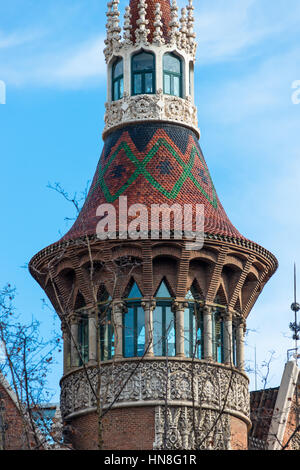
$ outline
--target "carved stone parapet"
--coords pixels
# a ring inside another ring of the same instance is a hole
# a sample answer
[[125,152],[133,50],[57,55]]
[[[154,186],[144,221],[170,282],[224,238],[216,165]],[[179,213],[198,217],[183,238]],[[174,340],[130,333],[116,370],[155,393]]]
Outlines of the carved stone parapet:
[[190,97],[186,99],[173,96],[164,95],[161,89],[156,94],[150,95],[149,94],[133,96],[129,96],[125,92],[123,98],[117,101],[106,103],[105,125],[103,137],[110,131],[119,126],[128,123],[147,121],[163,121],[179,123],[193,129],[199,137],[200,133],[198,127],[197,114],[197,110]]
[[[247,377],[238,371],[221,365],[214,365],[204,361],[173,360],[169,361],[167,373],[166,361],[154,360],[143,360],[137,368],[137,362],[128,360],[119,362],[103,364],[101,377],[104,405],[105,408],[114,402],[113,407],[164,406],[166,398],[169,406],[185,406],[190,409],[194,403],[196,408],[215,411],[224,410],[224,414],[234,415],[248,424],[250,420],[250,404]],[[81,412],[95,408],[96,401],[86,377],[86,373],[82,370],[77,370],[64,377],[61,382],[61,407],[63,418],[69,417],[75,413]],[[96,389],[97,379],[97,368],[90,367],[88,371],[90,381]],[[169,381],[168,396],[166,397],[166,383],[167,377]],[[192,377],[194,382],[192,387]]]

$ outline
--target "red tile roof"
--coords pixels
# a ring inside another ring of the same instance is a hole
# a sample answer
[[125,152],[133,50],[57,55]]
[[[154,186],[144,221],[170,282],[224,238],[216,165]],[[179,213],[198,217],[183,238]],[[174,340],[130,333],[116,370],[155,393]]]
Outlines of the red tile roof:
[[115,207],[118,216],[119,196],[128,196],[128,206],[138,203],[145,204],[150,215],[150,204],[166,204],[170,206],[176,203],[181,205],[192,204],[194,209],[196,204],[203,204],[205,212],[205,233],[228,236],[241,239],[245,239],[232,224],[226,214],[216,193],[212,180],[197,139],[193,131],[179,125],[172,125],[161,123],[146,123],[124,127],[112,133],[106,138],[103,151],[86,201],[83,208],[71,230],[64,236],[63,240],[75,239],[85,235],[94,235],[100,218],[95,215],[99,205],[109,203]]

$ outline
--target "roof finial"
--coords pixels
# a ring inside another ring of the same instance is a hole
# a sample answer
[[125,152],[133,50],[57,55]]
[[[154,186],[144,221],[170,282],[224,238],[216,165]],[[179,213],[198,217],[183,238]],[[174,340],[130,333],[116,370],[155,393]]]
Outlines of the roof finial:
[[131,45],[132,44],[131,35],[132,24],[131,23],[131,16],[132,18],[130,6],[127,6],[125,9],[124,22],[124,32],[123,36],[125,44]]
[[113,42],[119,45],[121,38],[120,34],[121,32],[120,22],[119,18],[120,14],[119,9],[118,10],[120,0],[112,0],[112,5],[113,9],[111,14],[112,24]]
[[119,17],[120,13],[118,9],[119,4],[119,0],[113,0],[107,3],[108,9],[106,15],[108,19],[106,26],[107,32],[107,37],[105,41],[106,46],[104,52],[107,62],[109,58],[113,53],[114,48],[120,47],[120,42],[121,38],[120,33],[121,31]]
[[180,21],[181,25],[180,32],[180,39],[181,47],[184,48],[186,47],[187,43],[187,12],[186,8],[182,8],[181,13],[181,17]]
[[161,5],[160,3],[156,3],[155,16],[155,21],[153,24],[155,28],[155,30],[153,38],[153,43],[158,45],[159,46],[165,43],[165,39],[163,37],[163,32],[162,30],[163,24],[161,20],[162,18]]
[[146,10],[148,6],[146,2],[146,0],[139,0],[139,6],[138,4],[139,14],[139,18],[137,21],[137,28],[135,32],[136,39],[137,43],[149,44],[148,43],[148,36],[150,32],[151,31],[145,27],[149,24],[149,20],[146,19]]
[[178,20],[178,8],[176,0],[172,0],[171,9],[171,20],[169,25],[171,29],[170,34],[170,39],[171,43],[177,43],[177,40],[179,36],[179,25],[180,27]]
[[189,0],[189,4],[187,6],[188,13],[187,26],[187,34],[188,42],[190,46],[190,50],[191,54],[195,54],[197,45],[196,44],[195,40],[196,36],[194,29],[194,24],[195,20],[193,12],[194,10],[193,4],[193,0]]

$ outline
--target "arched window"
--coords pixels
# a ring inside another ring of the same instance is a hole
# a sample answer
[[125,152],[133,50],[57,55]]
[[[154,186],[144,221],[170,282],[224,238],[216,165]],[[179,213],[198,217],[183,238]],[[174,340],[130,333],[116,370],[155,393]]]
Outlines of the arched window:
[[124,84],[123,59],[119,58],[120,59],[117,59],[112,68],[112,101],[116,101],[122,98],[123,98],[124,90]]
[[166,53],[163,58],[164,87],[164,93],[170,95],[182,97],[182,60],[175,55],[171,53]]
[[111,298],[104,287],[99,296],[100,303],[99,304],[99,311],[100,333],[100,347],[101,361],[107,361],[112,359],[114,355],[114,330],[112,318]]
[[145,315],[144,310],[141,305],[142,294],[137,284],[132,280],[130,291],[127,297],[128,299],[126,303],[128,311],[124,314],[123,321],[123,354],[125,358],[134,357],[141,357],[144,355],[145,347]]
[[78,328],[78,342],[80,354],[79,359],[79,365],[82,365],[83,363],[87,363],[89,359],[89,332],[88,317],[83,315],[79,321]]
[[165,280],[163,280],[158,289],[155,296],[156,298],[156,307],[153,313],[153,338],[154,356],[176,356],[176,347],[175,324],[175,316],[172,310],[172,297]]
[[154,54],[146,52],[141,52],[133,56],[132,61],[132,95],[147,94],[151,94],[155,93],[155,58]]
[[203,357],[203,315],[199,305],[196,300],[198,296],[196,291],[194,287],[192,286],[185,299],[188,301],[188,306],[185,310],[184,315],[184,349],[186,357],[202,359]]

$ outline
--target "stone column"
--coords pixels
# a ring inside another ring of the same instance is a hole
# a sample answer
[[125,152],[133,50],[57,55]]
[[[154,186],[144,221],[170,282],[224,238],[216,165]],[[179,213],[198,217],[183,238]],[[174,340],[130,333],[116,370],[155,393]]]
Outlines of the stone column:
[[62,328],[63,338],[63,374],[65,375],[69,370],[71,366],[71,359],[70,354],[71,356],[70,345],[70,336],[68,332],[68,328],[66,323],[62,321],[61,330]]
[[232,353],[232,315],[230,312],[226,312],[226,313],[223,318],[224,326],[224,363],[227,364],[232,364],[233,360]]
[[76,315],[72,315],[70,318],[70,322],[71,336],[70,341],[71,361],[71,367],[77,367],[79,366],[79,362],[78,345],[78,329],[79,319]]
[[89,312],[88,324],[89,332],[89,364],[94,366],[97,362],[97,335],[100,334],[97,327],[98,313],[98,312],[93,309]]
[[185,337],[184,336],[185,332],[184,331],[184,316],[185,308],[187,308],[189,304],[185,302],[175,301],[172,308],[175,314],[176,328],[175,326],[176,336],[176,357],[182,358],[185,357],[184,348]]
[[156,302],[150,299],[151,300],[144,299],[141,304],[144,310],[145,314],[145,350],[146,352],[145,357],[153,357],[154,355],[153,344],[153,312],[156,306]]
[[203,343],[204,359],[208,360],[212,360],[213,358],[213,354],[212,321],[212,308],[207,306],[206,305],[203,309]]
[[245,320],[241,318],[238,321],[237,325],[236,334],[236,350],[237,362],[237,366],[240,370],[244,370],[244,335],[246,326],[245,324]]
[[115,333],[115,353],[114,358],[118,360],[123,358],[123,314],[126,310],[125,303],[119,300],[117,300],[113,302],[112,307],[112,311],[113,321]]

